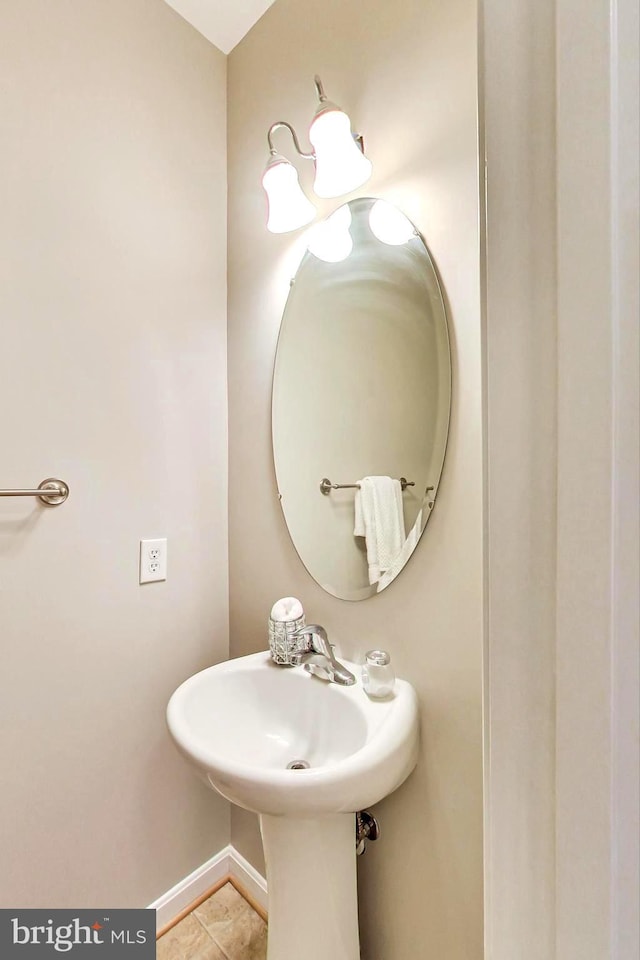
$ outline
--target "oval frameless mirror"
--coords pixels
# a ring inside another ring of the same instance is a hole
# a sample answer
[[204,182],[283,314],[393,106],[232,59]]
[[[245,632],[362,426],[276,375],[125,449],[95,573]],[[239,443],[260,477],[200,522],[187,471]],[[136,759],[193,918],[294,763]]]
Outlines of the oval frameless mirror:
[[446,312],[436,272],[424,241],[404,214],[385,201],[363,198],[348,202],[310,232],[309,245],[293,281],[283,315],[275,362],[272,402],[273,451],[278,490],[288,529],[298,554],[311,575],[329,593],[345,600],[361,600],[378,593],[394,580],[412,554],[428,520],[437,495],[447,442],[451,395],[451,364]]

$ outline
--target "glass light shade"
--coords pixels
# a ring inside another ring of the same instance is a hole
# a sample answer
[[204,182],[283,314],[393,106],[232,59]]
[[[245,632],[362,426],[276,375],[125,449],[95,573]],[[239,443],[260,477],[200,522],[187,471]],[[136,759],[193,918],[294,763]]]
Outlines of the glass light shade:
[[365,183],[370,177],[372,170],[371,162],[362,153],[352,135],[349,117],[342,110],[329,108],[319,112],[314,119],[309,132],[309,138],[314,148],[316,171],[314,190],[317,196],[324,198],[336,197],[350,192]]
[[339,208],[324,221],[311,228],[308,246],[308,250],[319,259],[329,263],[335,263],[345,260],[350,254],[353,248],[353,240],[350,233],[352,218],[350,207],[346,204]]
[[369,224],[371,230],[378,240],[388,245],[396,246],[404,244],[416,236],[416,231],[410,220],[399,210],[391,204],[383,200],[376,200],[369,213]]
[[315,208],[302,191],[296,169],[286,159],[275,156],[267,165],[262,181],[268,200],[268,214],[267,229],[274,233],[282,233],[295,230],[309,223],[315,218],[316,212]]

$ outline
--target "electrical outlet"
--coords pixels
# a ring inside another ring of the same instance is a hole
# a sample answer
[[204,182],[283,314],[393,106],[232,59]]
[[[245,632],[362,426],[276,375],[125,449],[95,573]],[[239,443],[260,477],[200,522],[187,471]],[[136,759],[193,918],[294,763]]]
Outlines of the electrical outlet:
[[167,580],[167,539],[156,539],[154,540],[140,540],[139,572],[139,584]]

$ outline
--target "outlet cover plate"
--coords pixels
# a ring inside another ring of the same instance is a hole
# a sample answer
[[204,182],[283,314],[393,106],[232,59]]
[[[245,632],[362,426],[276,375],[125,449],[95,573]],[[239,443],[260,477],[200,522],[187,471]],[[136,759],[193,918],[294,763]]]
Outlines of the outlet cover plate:
[[167,580],[167,543],[166,539],[149,539],[140,541],[139,568],[139,584]]

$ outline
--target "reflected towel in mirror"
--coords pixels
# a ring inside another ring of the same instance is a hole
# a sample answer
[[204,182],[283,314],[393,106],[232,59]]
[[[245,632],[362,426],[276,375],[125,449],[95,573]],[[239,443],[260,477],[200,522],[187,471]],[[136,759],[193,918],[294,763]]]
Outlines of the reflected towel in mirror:
[[381,577],[378,583],[377,591],[379,592],[391,583],[400,572],[411,556],[416,547],[421,535],[423,527],[422,516],[422,510],[420,510],[413,526],[409,532],[400,552],[392,564]]
[[354,506],[355,511],[354,536],[365,537],[367,553],[369,584],[377,583],[386,570],[394,563],[405,541],[405,532],[401,485],[399,481],[388,476],[368,476],[359,481],[359,488],[356,492]]

